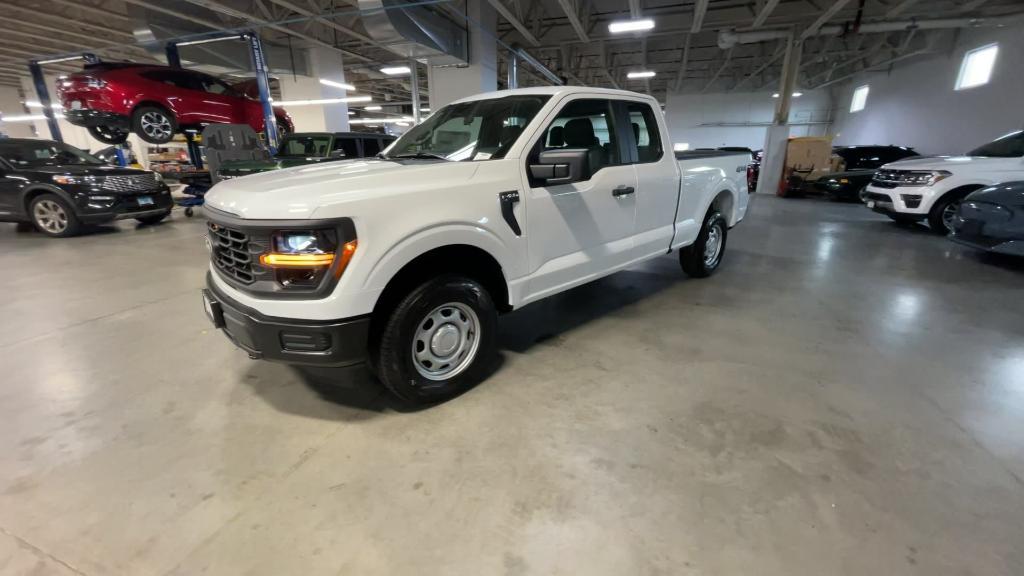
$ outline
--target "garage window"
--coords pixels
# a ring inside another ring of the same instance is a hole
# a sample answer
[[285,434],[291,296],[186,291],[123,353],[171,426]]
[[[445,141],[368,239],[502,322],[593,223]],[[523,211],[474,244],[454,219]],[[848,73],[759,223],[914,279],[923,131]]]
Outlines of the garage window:
[[864,85],[854,89],[850,107],[850,112],[853,113],[864,110],[869,92],[869,85]]
[[968,51],[965,55],[956,82],[955,90],[960,90],[980,86],[989,82],[998,52],[998,44],[991,44]]

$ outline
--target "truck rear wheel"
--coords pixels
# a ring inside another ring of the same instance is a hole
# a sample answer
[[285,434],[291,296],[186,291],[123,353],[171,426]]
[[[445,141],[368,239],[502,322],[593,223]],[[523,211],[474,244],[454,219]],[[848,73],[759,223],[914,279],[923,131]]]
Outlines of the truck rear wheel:
[[497,311],[489,293],[476,281],[463,276],[446,275],[428,281],[413,290],[391,311],[381,335],[372,364],[376,373],[386,388],[401,399],[414,404],[429,404],[449,399],[461,393],[484,378],[491,367],[496,354]]
[[725,251],[728,229],[727,223],[721,213],[712,208],[708,213],[696,240],[689,246],[682,249],[679,256],[682,269],[691,277],[700,278],[708,277],[716,271],[720,264]]

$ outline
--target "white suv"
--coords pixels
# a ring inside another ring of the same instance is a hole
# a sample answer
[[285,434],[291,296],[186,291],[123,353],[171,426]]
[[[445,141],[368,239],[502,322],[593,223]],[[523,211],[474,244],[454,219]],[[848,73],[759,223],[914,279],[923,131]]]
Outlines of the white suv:
[[1024,131],[1017,131],[1001,137],[970,152],[966,156],[944,157],[929,157],[904,160],[884,165],[877,172],[861,197],[868,207],[899,222],[912,222],[927,219],[930,227],[937,233],[946,234],[952,231],[953,218],[962,200],[973,191],[1001,182],[1024,179]]

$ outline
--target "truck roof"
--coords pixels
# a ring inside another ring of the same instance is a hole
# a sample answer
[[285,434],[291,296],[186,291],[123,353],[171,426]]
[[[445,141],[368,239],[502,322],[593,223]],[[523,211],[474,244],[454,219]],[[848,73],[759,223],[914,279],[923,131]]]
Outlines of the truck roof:
[[579,86],[545,86],[488,92],[475,95],[457,100],[452,103],[457,103],[519,95],[539,95],[558,96],[583,93],[588,94],[597,94],[611,96],[621,96],[640,97],[657,103],[653,97],[640,93],[631,91],[603,88]]

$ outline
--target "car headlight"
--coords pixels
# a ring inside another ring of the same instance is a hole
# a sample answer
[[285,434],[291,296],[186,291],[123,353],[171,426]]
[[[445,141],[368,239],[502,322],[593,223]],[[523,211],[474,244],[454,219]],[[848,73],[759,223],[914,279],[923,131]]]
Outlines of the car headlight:
[[52,180],[58,184],[67,185],[90,185],[98,182],[98,178],[94,176],[83,176],[61,175],[53,175]]
[[159,183],[164,182],[164,177],[161,173],[154,171],[153,172],[155,180]]
[[900,182],[905,185],[914,186],[931,186],[940,181],[952,175],[950,172],[942,170],[943,171],[912,171],[904,173],[901,177]]
[[283,287],[301,287],[306,288],[318,286],[329,271],[337,277],[342,275],[357,247],[357,241],[353,239],[339,246],[337,230],[320,230],[280,231],[272,234],[270,251],[260,255],[260,263],[264,266],[275,270],[276,281]]

